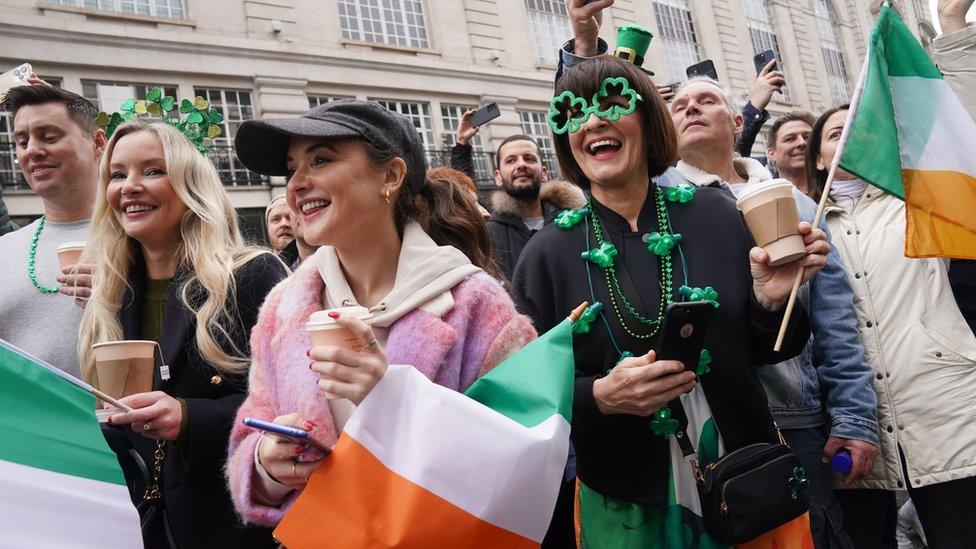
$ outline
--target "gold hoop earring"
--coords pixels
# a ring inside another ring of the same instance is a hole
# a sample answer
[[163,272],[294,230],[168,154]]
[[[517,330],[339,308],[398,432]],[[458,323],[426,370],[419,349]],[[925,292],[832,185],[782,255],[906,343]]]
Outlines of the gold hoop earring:
[[390,191],[388,189],[385,194],[385,199],[387,204],[390,205],[391,203],[390,195]]

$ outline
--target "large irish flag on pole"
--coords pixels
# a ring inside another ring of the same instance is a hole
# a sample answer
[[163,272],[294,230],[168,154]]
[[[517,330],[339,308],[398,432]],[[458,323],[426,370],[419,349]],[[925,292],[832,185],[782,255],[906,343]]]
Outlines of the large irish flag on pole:
[[539,547],[549,525],[567,458],[574,371],[571,320],[567,319],[479,379],[463,395],[435,384],[411,366],[392,365],[347,422],[331,457],[316,470],[303,492],[277,528],[274,536],[290,549],[330,547],[370,547],[435,548],[446,547],[499,548]]
[[130,499],[118,461],[101,434],[95,414],[95,398],[83,388],[83,383],[57,371],[0,339],[0,547],[137,548],[143,546],[138,515]]
[[906,202],[907,221],[905,254],[909,257],[950,257],[976,259],[976,156],[973,152],[976,141],[976,124],[925,52],[893,10],[885,5],[872,32],[866,65],[852,103],[849,134],[838,166]]

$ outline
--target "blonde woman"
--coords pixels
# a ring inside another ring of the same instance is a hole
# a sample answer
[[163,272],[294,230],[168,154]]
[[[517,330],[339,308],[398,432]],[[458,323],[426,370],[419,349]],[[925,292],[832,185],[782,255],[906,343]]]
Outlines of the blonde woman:
[[130,396],[122,400],[136,411],[109,416],[111,426],[123,427],[148,466],[150,488],[157,485],[161,499],[147,498],[140,508],[151,527],[144,527],[145,547],[273,547],[270,531],[243,527],[236,518],[222,478],[231,423],[246,391],[249,362],[249,335],[264,297],[286,274],[286,268],[268,251],[243,245],[235,212],[212,166],[185,135],[167,124],[135,121],[120,126],[109,141],[101,165],[89,248],[95,273],[93,290],[82,321],[79,348],[83,374],[91,382],[95,376],[91,344],[124,339],[152,340],[159,343],[165,368],[156,372],[153,391]]

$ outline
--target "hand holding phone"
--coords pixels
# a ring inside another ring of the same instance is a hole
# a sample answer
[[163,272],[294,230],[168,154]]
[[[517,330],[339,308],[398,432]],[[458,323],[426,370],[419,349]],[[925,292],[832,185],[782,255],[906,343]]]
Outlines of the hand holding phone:
[[29,84],[28,79],[33,70],[29,63],[25,63],[0,75],[0,102],[4,99],[7,93],[11,88]]
[[684,366],[686,371],[696,372],[704,344],[710,319],[714,309],[709,302],[700,301],[698,302],[678,302],[669,304],[666,309],[663,324],[659,338],[656,354],[656,360],[675,360],[681,362]]
[[313,439],[307,430],[250,417],[244,417],[242,423],[246,426],[258,430],[269,433],[296,443],[302,445],[312,446],[327,454],[332,451],[325,447]]
[[[768,64],[776,59],[776,53],[772,50],[766,50],[766,51],[756,54],[753,59],[757,75],[761,75]],[[769,70],[772,71],[778,70],[775,62]]]

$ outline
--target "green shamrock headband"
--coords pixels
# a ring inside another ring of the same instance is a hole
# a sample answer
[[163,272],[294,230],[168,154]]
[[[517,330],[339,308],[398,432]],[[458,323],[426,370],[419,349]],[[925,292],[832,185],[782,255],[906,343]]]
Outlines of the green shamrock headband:
[[163,96],[162,89],[157,87],[148,90],[145,100],[128,99],[120,105],[121,111],[113,113],[99,112],[95,119],[95,124],[103,129],[110,138],[120,124],[138,118],[158,119],[176,128],[188,138],[205,157],[209,152],[203,139],[213,139],[223,134],[220,125],[224,119],[222,113],[218,110],[210,108],[210,103],[205,98],[198,96],[192,101],[183,99],[176,112],[176,99],[171,96]]
[[[630,83],[626,77],[607,77],[602,82],[599,90],[593,96],[589,102],[584,98],[578,97],[572,92],[567,90],[556,96],[551,100],[547,121],[554,134],[573,133],[577,132],[587,120],[591,114],[609,121],[617,121],[623,116],[631,114],[636,110],[637,102],[643,100],[642,96],[630,87]],[[611,94],[610,89],[612,85],[620,88],[620,92],[616,94]],[[622,105],[615,98],[626,98],[626,105]]]

